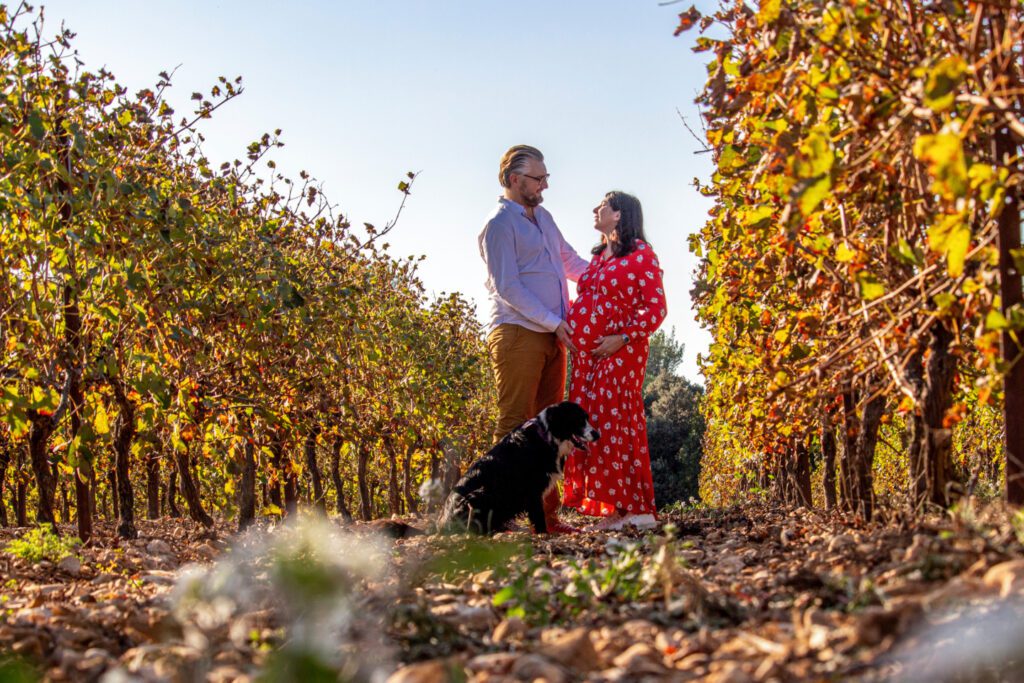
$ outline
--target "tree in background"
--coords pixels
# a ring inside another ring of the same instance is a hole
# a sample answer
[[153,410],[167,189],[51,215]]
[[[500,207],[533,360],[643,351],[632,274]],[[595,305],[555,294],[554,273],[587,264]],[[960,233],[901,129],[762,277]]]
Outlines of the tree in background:
[[673,503],[699,497],[698,487],[704,430],[704,419],[700,412],[700,402],[704,393],[702,387],[675,373],[683,359],[684,345],[675,338],[675,331],[673,327],[668,333],[661,329],[650,337],[650,351],[643,390],[646,413],[650,457],[655,490],[656,505],[660,508]]

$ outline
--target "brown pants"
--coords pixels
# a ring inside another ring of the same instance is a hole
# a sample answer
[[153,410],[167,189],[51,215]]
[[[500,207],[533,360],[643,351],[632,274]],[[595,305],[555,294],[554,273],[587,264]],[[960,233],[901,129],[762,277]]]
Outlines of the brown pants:
[[565,390],[566,352],[553,333],[535,332],[514,324],[501,324],[489,334],[487,341],[498,390],[498,421],[494,437],[495,442],[546,407],[563,400]]

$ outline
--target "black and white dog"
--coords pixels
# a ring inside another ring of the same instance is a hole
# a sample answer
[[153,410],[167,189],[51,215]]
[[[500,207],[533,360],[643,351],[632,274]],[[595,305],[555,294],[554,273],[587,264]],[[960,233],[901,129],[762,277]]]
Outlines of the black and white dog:
[[511,432],[479,459],[473,463],[448,496],[438,522],[440,529],[488,534],[506,530],[514,518],[525,512],[537,533],[548,533],[542,502],[545,494],[562,476],[566,459],[575,447],[584,449],[599,438],[599,432],[590,424],[587,413],[576,403],[567,401],[544,408],[538,415]]

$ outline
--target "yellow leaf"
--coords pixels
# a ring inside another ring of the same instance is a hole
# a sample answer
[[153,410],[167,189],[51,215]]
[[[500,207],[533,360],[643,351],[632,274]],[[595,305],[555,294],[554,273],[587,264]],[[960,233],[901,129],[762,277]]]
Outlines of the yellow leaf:
[[845,263],[852,261],[857,254],[856,250],[850,248],[845,242],[841,242],[836,249],[835,256],[836,262]]
[[781,0],[761,0],[757,18],[758,24],[762,26],[769,24],[777,19],[780,13],[781,5]]
[[961,140],[957,135],[950,133],[940,133],[936,135],[922,135],[914,142],[914,156],[927,164],[929,173],[933,178],[932,191],[949,201],[965,195],[968,188],[968,174]]
[[96,403],[95,408],[93,426],[94,432],[98,435],[104,435],[110,432],[109,419],[102,403]]
[[929,72],[924,91],[924,99],[926,106],[937,112],[941,112],[953,106],[957,87],[967,69],[967,63],[956,54],[943,59]]
[[970,244],[971,232],[967,215],[963,213],[946,215],[928,229],[929,246],[932,250],[946,255],[947,260],[949,276],[957,277],[962,274],[967,252]]

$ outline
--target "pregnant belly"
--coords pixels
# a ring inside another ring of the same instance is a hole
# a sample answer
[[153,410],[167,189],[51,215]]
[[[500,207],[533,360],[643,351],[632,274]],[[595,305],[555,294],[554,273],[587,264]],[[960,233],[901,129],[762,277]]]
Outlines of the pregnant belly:
[[576,301],[570,310],[567,321],[573,332],[573,342],[578,349],[583,352],[593,351],[599,344],[599,339],[604,336],[615,332],[621,326],[607,316],[608,311],[591,306],[586,302]]

